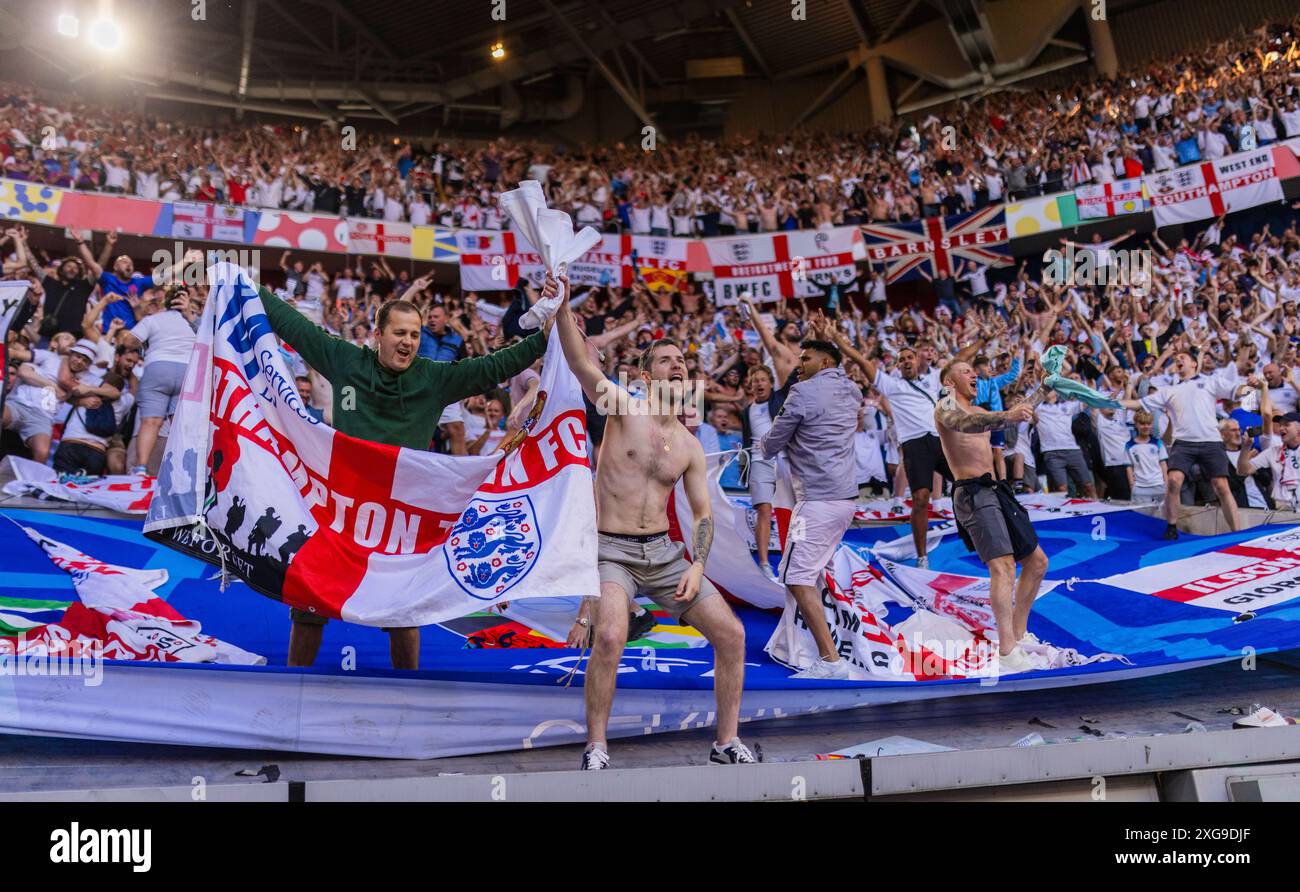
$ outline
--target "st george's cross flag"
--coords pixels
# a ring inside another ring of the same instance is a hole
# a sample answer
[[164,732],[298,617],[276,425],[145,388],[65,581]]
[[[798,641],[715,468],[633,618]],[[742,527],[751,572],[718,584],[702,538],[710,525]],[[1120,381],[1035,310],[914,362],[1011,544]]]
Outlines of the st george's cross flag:
[[1250,152],[1245,152],[1145,176],[1144,180],[1158,227],[1202,220],[1282,199],[1283,190],[1274,149],[1270,147]]
[[304,410],[253,283],[236,266],[220,263],[207,270],[211,288],[144,529],[151,538],[217,565],[262,593],[313,614],[373,626],[420,626],[471,613],[503,599],[597,593],[595,511],[581,391],[562,355],[557,333],[552,333],[535,406],[521,444],[510,453],[457,457],[364,441],[335,431]]

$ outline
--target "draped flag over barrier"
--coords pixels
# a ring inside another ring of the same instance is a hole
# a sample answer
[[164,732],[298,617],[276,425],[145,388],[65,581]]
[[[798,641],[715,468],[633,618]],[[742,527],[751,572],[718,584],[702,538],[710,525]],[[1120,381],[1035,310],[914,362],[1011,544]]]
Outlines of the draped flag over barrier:
[[594,499],[580,391],[553,332],[528,435],[510,455],[456,457],[363,441],[337,432],[304,412],[253,283],[235,265],[219,264],[209,268],[210,293],[145,526],[148,536],[219,566],[262,593],[321,616],[377,626],[419,626],[470,613],[498,600],[596,592]]
[[155,482],[153,477],[132,475],[113,475],[60,482],[59,476],[51,467],[17,456],[7,456],[0,464],[0,478],[13,477],[3,484],[3,492],[10,495],[25,495],[62,501],[80,505],[98,507],[129,514],[145,514],[152,496]]
[[[172,662],[209,662],[259,666],[267,661],[262,657],[202,633],[200,624],[183,616],[153,592],[169,578],[166,570],[141,570],[105,563],[27,527],[20,527],[41,548],[52,563],[72,576],[77,597],[59,616],[50,616],[48,622],[25,622],[27,617],[44,619],[49,609],[27,610],[22,603],[10,601],[0,607],[0,627],[16,632],[0,636],[0,654],[56,656]],[[52,602],[35,606],[49,608]]]

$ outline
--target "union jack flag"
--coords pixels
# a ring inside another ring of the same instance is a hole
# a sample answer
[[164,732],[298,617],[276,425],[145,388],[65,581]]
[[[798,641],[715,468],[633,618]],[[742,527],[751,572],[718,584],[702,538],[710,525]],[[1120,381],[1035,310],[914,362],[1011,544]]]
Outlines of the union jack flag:
[[969,213],[900,223],[863,225],[861,229],[868,262],[885,265],[887,283],[918,278],[923,267],[932,277],[943,271],[953,274],[959,257],[990,266],[1006,266],[1011,264],[1004,208],[1000,203]]

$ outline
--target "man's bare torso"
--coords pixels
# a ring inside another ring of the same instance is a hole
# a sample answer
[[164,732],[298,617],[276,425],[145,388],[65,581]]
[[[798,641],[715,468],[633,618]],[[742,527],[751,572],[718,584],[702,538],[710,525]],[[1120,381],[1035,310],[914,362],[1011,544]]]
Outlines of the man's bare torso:
[[993,473],[994,467],[989,431],[970,433],[959,432],[944,424],[942,416],[945,409],[955,407],[967,414],[989,414],[982,407],[960,403],[950,394],[941,399],[935,411],[935,419],[944,454],[955,479],[973,478]]
[[690,464],[692,451],[703,447],[675,417],[669,424],[652,415],[617,414],[609,416],[600,452],[595,483],[599,529],[604,532],[631,534],[647,534],[666,531],[668,527],[667,504],[669,495]]

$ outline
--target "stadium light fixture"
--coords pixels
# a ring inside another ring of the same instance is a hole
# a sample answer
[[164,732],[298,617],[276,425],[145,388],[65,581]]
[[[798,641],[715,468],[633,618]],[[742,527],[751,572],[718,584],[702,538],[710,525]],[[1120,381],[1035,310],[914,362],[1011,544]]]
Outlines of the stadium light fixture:
[[79,19],[74,15],[64,13],[57,16],[56,27],[57,33],[64,37],[73,38],[77,38],[79,31]]
[[506,57],[506,53],[503,42],[497,42],[490,47],[490,54],[492,59],[499,62]]
[[110,52],[121,48],[123,44],[123,35],[121,29],[113,20],[106,18],[100,18],[92,23],[88,31],[89,38],[93,46],[101,51]]

